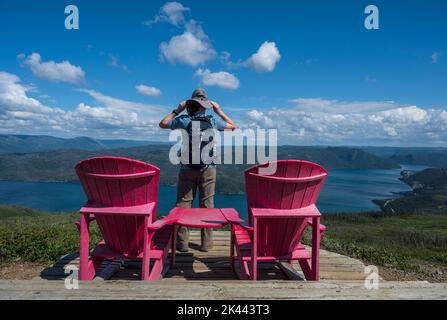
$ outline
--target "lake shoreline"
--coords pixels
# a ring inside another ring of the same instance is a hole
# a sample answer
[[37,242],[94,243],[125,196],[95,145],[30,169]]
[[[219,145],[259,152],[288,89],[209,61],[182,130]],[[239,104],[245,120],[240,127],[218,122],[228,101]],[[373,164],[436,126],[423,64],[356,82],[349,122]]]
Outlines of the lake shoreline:
[[447,169],[439,168],[427,168],[421,171],[403,170],[399,179],[410,187],[411,191],[399,193],[402,196],[394,199],[384,199],[374,200],[375,203],[380,206],[381,210],[387,213],[395,214],[399,213],[418,212],[426,211],[436,213],[447,213]]
[[[402,169],[331,169],[317,204],[321,212],[327,214],[334,214],[338,212],[359,212],[380,211],[380,207],[372,200],[393,198],[401,196],[403,192],[409,192],[410,188],[402,181],[398,180],[401,170],[410,168],[402,165]],[[28,207],[44,211],[57,212],[75,212],[87,201],[79,183],[75,181],[64,182],[60,181],[45,182],[41,181],[22,181],[1,179],[0,184],[0,203]],[[215,207],[234,207],[243,218],[247,216],[246,198],[244,194],[229,194],[217,191],[215,199]],[[161,183],[159,189],[159,198],[157,214],[166,215],[175,205],[176,185]],[[409,167],[418,171],[419,166]]]

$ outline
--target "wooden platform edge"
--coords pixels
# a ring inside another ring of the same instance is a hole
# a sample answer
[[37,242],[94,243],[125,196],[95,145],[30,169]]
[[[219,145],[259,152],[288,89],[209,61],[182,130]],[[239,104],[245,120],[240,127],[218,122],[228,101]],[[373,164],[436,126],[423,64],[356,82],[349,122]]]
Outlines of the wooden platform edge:
[[246,281],[227,281],[223,282],[193,281],[166,282],[162,281],[149,282],[135,281],[123,281],[79,282],[79,289],[69,290],[65,288],[65,282],[61,280],[57,281],[35,280],[0,280],[0,299],[50,299],[55,300],[78,299],[84,300],[105,299],[192,299],[196,300],[209,299],[235,299],[239,300],[252,299],[353,299],[357,300],[374,299],[378,300],[401,299],[436,299],[447,300],[447,283],[409,282],[381,282],[378,289],[369,290],[365,288],[364,281],[324,281],[318,282],[284,281],[262,281],[258,282]]

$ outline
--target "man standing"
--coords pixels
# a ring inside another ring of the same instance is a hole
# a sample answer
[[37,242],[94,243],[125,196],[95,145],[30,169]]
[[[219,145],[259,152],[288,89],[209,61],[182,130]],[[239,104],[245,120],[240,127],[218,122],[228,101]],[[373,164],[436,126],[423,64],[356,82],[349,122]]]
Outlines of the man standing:
[[[161,120],[160,127],[166,129],[182,129],[188,132],[190,138],[188,151],[193,152],[201,153],[202,148],[197,148],[191,147],[191,133],[194,127],[193,122],[196,122],[196,128],[200,128],[199,133],[202,129],[207,127],[219,130],[235,130],[234,122],[224,113],[216,102],[208,100],[207,92],[203,88],[198,88],[193,93],[191,99],[181,102],[177,108]],[[199,193],[199,207],[204,208],[214,208],[214,199],[216,179],[216,167],[214,163],[207,164],[202,161],[198,163],[192,163],[191,158],[200,159],[200,154],[189,156],[187,164],[182,163],[179,175],[177,189],[177,198],[176,205],[179,207],[191,208],[193,203],[197,188]],[[177,249],[181,252],[187,252],[189,245],[189,230],[185,227],[180,227],[178,233]],[[206,252],[213,247],[212,234],[212,229],[201,229],[201,245],[200,250]],[[218,115],[220,119],[215,119],[210,113],[211,109]],[[186,109],[188,114],[180,115]],[[206,144],[200,140],[202,145]]]

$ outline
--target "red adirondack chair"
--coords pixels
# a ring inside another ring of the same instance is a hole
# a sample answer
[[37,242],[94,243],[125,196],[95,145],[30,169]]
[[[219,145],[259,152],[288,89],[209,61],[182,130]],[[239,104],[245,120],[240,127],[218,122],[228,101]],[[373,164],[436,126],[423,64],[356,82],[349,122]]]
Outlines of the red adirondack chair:
[[[140,161],[116,157],[96,157],[80,162],[75,168],[78,176],[88,200],[84,207],[80,209],[81,219],[77,223],[81,235],[80,252],[80,268],[79,276],[80,280],[92,280],[104,259],[125,259],[136,258],[142,259],[142,272],[141,276],[143,280],[155,280],[159,279],[163,268],[165,259],[169,250],[171,235],[173,230],[172,226],[153,227],[156,217],[156,209],[160,169],[154,166]],[[103,238],[91,253],[91,261],[89,257],[89,223],[96,220]],[[154,261],[150,269],[150,260]]]
[[[239,261],[240,273],[243,279],[257,280],[257,262],[285,260],[292,264],[297,260],[307,280],[319,280],[319,254],[320,236],[325,228],[320,223],[320,213],[315,204],[327,175],[327,171],[319,165],[307,161],[289,160],[276,161],[277,169],[274,175],[259,175],[259,169],[267,164],[255,166],[245,171],[246,192],[250,226],[245,226],[238,224],[232,224],[231,264],[234,269],[235,260]],[[310,265],[311,256],[300,242],[304,231],[307,225],[312,225],[312,265]],[[251,265],[251,274],[248,265],[249,261]],[[236,256],[233,249],[236,248]]]

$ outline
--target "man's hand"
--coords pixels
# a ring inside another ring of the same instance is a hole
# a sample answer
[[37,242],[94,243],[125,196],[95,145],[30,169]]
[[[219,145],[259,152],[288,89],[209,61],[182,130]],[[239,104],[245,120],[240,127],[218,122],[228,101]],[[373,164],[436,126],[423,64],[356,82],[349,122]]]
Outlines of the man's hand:
[[178,106],[178,108],[176,110],[177,114],[179,114],[185,110],[186,106],[187,106],[186,101],[182,101]]

